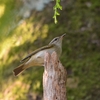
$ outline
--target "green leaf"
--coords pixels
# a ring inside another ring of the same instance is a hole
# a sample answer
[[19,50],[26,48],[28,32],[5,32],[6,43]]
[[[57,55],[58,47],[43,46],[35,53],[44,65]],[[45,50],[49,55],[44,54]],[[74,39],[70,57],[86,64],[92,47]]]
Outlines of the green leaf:
[[56,3],[54,7],[53,6],[54,12],[54,16],[53,16],[55,24],[57,23],[57,16],[61,14],[58,12],[58,9],[62,10],[62,6],[60,5],[60,1],[62,0],[56,0]]
[[59,4],[59,9],[62,10],[62,6],[60,5]]
[[56,15],[60,15],[59,12],[56,12]]

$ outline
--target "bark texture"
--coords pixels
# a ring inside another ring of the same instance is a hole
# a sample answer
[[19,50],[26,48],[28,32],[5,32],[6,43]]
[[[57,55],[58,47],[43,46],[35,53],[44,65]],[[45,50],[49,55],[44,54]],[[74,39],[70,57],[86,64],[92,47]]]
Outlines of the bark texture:
[[67,100],[66,93],[66,87],[67,73],[65,69],[60,62],[58,57],[57,56],[57,55],[54,51],[51,55],[47,53],[45,54],[44,63],[44,67],[43,82],[43,93],[44,91],[43,96],[44,100]]

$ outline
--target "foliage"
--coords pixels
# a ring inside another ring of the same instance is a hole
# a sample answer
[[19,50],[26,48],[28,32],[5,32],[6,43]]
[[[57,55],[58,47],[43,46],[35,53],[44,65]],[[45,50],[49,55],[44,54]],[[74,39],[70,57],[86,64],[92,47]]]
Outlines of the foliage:
[[62,10],[62,6],[60,4],[60,0],[56,0],[56,3],[53,9],[54,9],[54,16],[53,16],[55,24],[57,23],[57,16],[60,15],[58,11],[58,9]]

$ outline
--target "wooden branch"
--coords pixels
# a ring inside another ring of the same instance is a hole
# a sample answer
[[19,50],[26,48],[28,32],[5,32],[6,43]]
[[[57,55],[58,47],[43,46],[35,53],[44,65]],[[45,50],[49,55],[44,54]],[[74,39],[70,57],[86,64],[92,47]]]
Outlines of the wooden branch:
[[66,93],[66,87],[67,73],[65,69],[60,62],[58,57],[57,56],[56,52],[53,52],[51,55],[48,53],[45,54],[44,62],[44,66],[43,81],[43,96],[44,100],[67,100]]

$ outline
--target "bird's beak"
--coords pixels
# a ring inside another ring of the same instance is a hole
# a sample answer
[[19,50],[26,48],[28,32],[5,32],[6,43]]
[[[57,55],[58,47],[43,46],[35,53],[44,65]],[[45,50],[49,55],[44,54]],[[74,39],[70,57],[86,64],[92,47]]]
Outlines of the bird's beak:
[[66,33],[62,35],[61,34],[60,39],[64,39],[63,38],[66,34]]

